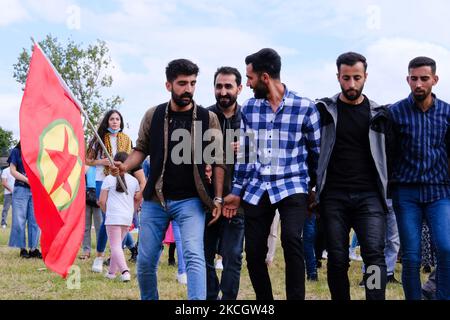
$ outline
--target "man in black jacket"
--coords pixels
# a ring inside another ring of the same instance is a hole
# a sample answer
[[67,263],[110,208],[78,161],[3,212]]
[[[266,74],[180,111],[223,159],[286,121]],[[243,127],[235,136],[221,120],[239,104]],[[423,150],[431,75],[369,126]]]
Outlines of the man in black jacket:
[[[207,271],[207,299],[212,300],[217,300],[221,290],[222,294],[221,300],[236,300],[239,288],[244,236],[244,217],[241,209],[238,214],[230,219],[226,218],[222,216],[217,223],[205,229],[205,256]],[[242,89],[241,79],[241,75],[236,68],[228,67],[221,67],[216,72],[214,76],[214,89],[217,103],[209,107],[208,110],[214,112],[217,116],[221,127],[224,140],[223,148],[227,155],[227,159],[234,160],[226,163],[227,169],[224,181],[224,185],[223,196],[230,194],[234,168],[234,163],[239,142],[237,141],[236,130],[239,130],[241,118],[240,107],[237,102],[237,98]],[[214,261],[215,253],[219,253],[223,259],[223,269],[220,283],[215,270]],[[209,216],[207,221],[213,217]]]

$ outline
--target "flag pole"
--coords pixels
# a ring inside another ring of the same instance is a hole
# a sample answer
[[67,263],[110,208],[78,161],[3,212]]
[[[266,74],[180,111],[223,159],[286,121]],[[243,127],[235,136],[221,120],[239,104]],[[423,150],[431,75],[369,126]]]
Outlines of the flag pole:
[[[64,89],[68,93],[70,97],[75,103],[87,122],[88,125],[94,133],[95,137],[99,143],[103,151],[106,155],[111,165],[114,166],[114,162],[111,156],[107,150],[103,142],[96,129],[90,120],[81,103],[75,96],[65,82],[50,60],[37,42],[31,37],[33,44],[37,46],[41,51],[43,55],[55,73]],[[128,196],[128,190],[119,174],[117,178],[122,188]]]

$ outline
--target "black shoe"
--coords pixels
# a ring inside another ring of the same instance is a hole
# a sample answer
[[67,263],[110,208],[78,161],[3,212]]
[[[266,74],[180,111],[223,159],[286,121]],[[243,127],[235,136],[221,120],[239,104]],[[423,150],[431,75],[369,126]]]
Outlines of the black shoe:
[[311,275],[307,275],[307,281],[311,281],[316,282],[318,281],[318,276],[317,274],[313,274]]
[[317,260],[316,265],[316,266],[319,270],[322,266],[322,264],[321,260]]
[[135,263],[137,260],[138,250],[136,245],[135,247],[134,247],[130,249],[131,255],[130,259],[128,261]]
[[387,283],[396,284],[402,285],[401,284],[401,282],[397,280],[394,276],[395,275],[388,275],[387,278]]
[[109,258],[105,260],[104,259],[103,265],[108,266],[110,265],[110,258]]
[[30,256],[27,250],[22,248],[20,251],[20,257],[23,258],[30,258]]
[[29,252],[29,258],[31,258],[42,259],[42,255],[40,251],[37,249],[35,249]]

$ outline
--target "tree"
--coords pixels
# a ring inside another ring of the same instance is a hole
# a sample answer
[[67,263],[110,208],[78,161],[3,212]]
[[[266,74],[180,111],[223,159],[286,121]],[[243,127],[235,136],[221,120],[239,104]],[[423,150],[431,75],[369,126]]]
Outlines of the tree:
[[8,153],[9,149],[13,147],[18,142],[14,139],[13,135],[13,131],[4,130],[4,129],[0,127],[0,156],[8,156]]
[[[57,38],[47,34],[46,39],[38,43],[40,46],[84,108],[94,126],[99,122],[102,116],[107,110],[119,107],[123,100],[120,96],[113,96],[109,98],[104,98],[102,94],[103,89],[111,87],[114,79],[108,73],[112,67],[109,55],[109,49],[104,41],[98,40],[95,44],[91,44],[84,48],[70,39],[69,38],[65,46],[59,42]],[[24,88],[28,72],[31,55],[31,51],[28,51],[24,48],[18,58],[18,62],[13,65],[14,69],[14,77]],[[86,119],[84,123],[86,141],[93,136],[93,131],[87,126]]]

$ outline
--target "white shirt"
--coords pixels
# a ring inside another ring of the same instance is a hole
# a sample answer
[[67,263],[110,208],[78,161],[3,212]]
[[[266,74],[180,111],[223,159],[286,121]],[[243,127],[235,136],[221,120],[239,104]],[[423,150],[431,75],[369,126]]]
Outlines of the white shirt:
[[[102,165],[96,165],[96,181],[102,181],[105,179],[104,170],[104,166]],[[111,156],[113,159],[117,152],[117,136],[111,136],[110,134],[110,138],[111,148],[112,154]],[[102,159],[101,155],[103,155],[103,151],[99,151],[101,152],[98,152],[97,160],[98,160]]]
[[140,190],[138,180],[129,174],[128,173],[124,175],[128,191],[128,195],[116,191],[117,178],[109,175],[104,179],[101,189],[104,190],[108,190],[108,195],[106,205],[106,214],[105,225],[114,225],[131,226],[134,212],[134,195]]
[[[7,179],[7,184],[13,191],[15,180],[15,179],[10,172],[10,167],[6,167],[2,172],[1,176],[2,180],[5,179]],[[5,188],[4,190],[4,194],[10,194],[12,193]]]

